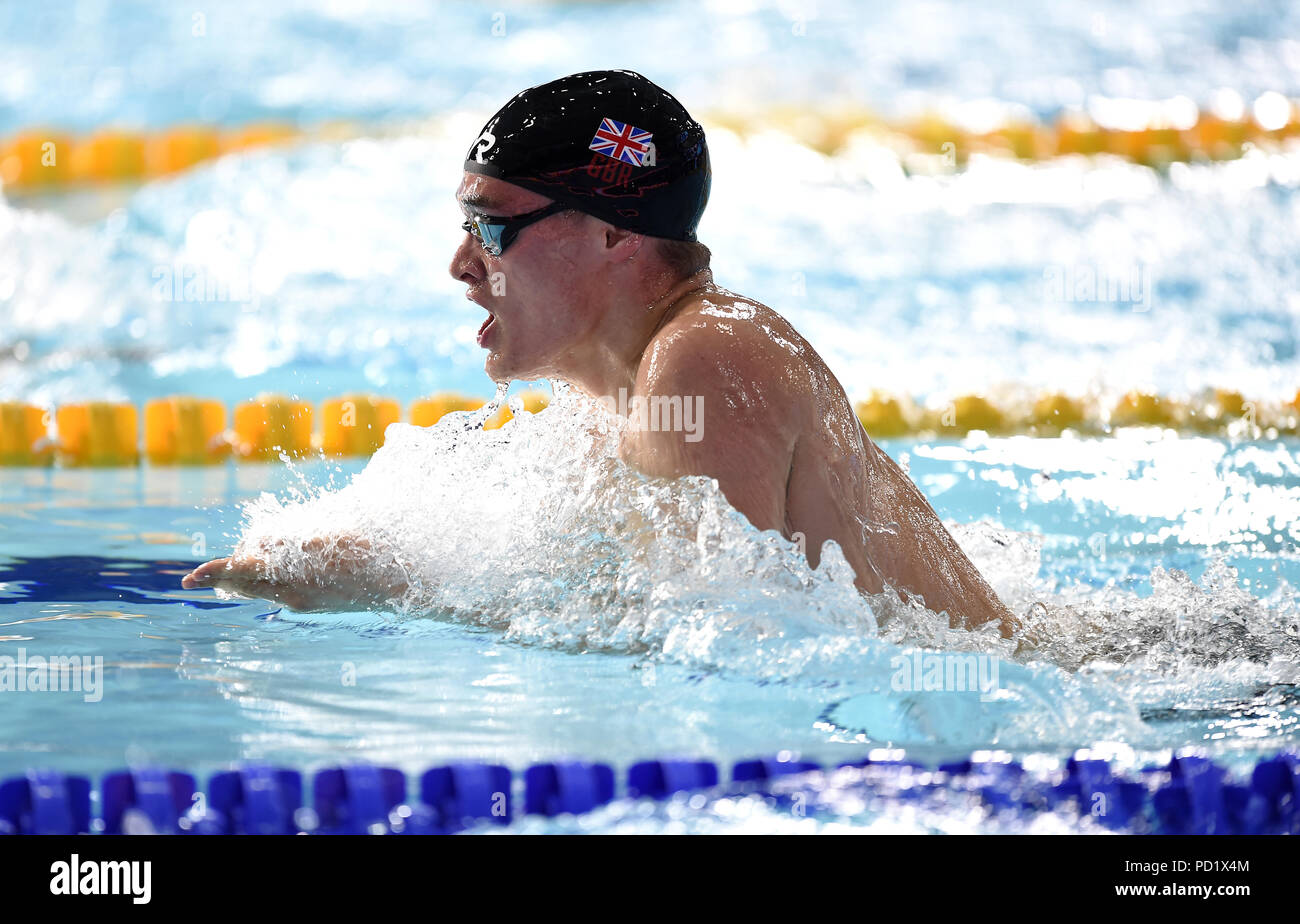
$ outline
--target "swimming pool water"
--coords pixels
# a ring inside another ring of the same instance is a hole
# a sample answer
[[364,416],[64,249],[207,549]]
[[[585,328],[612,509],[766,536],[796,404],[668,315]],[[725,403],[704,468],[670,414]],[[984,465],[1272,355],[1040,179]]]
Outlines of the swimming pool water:
[[[491,13],[472,4],[241,3],[210,12],[206,37],[189,36],[192,13],[156,2],[5,7],[0,50],[13,65],[0,85],[0,134],[43,123],[78,132],[97,125],[160,126],[195,120],[235,126],[260,117],[316,122],[347,115],[363,138],[241,154],[136,190],[95,190],[70,197],[0,202],[0,395],[41,402],[104,397],[134,400],[196,390],[233,403],[266,388],[318,400],[361,387],[408,399],[444,388],[490,394],[473,336],[482,315],[445,271],[462,221],[452,198],[469,138],[515,89],[571,68],[633,66],[673,89],[693,112],[736,115],[791,99],[815,112],[848,103],[905,117],[945,105],[1023,106],[1045,120],[1095,99],[1186,97],[1205,109],[1225,87],[1249,104],[1262,91],[1300,95],[1300,34],[1293,5],[1171,4],[1137,12],[1120,3],[986,6],[852,4],[823,9],[722,1],[696,5],[505,4],[506,36],[493,36]],[[742,139],[709,121],[714,183],[700,238],[712,247],[719,281],[783,311],[820,352],[854,398],[880,387],[943,403],[956,393],[1002,387],[1103,395],[1140,387],[1178,396],[1223,386],[1263,401],[1291,400],[1299,377],[1297,303],[1300,158],[1291,148],[1224,164],[1177,164],[1166,173],[1106,158],[1034,165],[978,158],[957,176],[911,176],[890,150],[864,144],[831,159],[770,133]],[[1056,282],[1083,273],[1148,279],[1150,298],[1137,302],[1077,297]],[[163,282],[181,273],[220,290],[222,297],[173,300]],[[795,16],[808,15],[806,35],[791,34]],[[633,49],[616,37],[645,36]]]
[[[1276,540],[1275,523],[1293,530],[1300,465],[1295,444],[1229,446],[1216,440],[1148,437],[1080,441],[976,440],[965,443],[888,443],[948,519],[996,518],[1006,530],[1041,535],[1041,566],[1027,541],[1020,562],[990,554],[989,534],[960,534],[1008,602],[1085,600],[1135,619],[1115,626],[1112,644],[1169,649],[1163,660],[1113,653],[1075,676],[1064,689],[1088,696],[1077,736],[1049,716],[1075,707],[1052,699],[1069,671],[1040,661],[1037,677],[1011,678],[1047,699],[1017,706],[1040,730],[986,722],[970,695],[911,697],[881,691],[880,677],[863,661],[860,676],[812,671],[776,678],[744,660],[692,663],[657,650],[594,650],[475,627],[453,613],[415,618],[383,614],[295,614],[264,602],[217,601],[211,592],[182,592],[178,579],[193,562],[228,550],[239,501],[299,484],[287,468],[272,466],[124,471],[8,470],[1,482],[5,529],[0,534],[0,631],[6,651],[105,656],[103,701],[85,704],[76,693],[7,696],[0,772],[20,771],[35,763],[90,773],[144,761],[207,771],[237,760],[264,759],[304,767],[362,758],[415,771],[444,759],[488,759],[514,766],[567,755],[625,764],[664,752],[705,755],[725,762],[784,747],[824,761],[855,757],[867,747],[900,746],[935,760],[989,747],[1063,755],[1109,725],[1140,755],[1198,744],[1227,761],[1252,759],[1296,743],[1300,721],[1294,583],[1300,571],[1292,544]],[[1237,572],[1239,590],[1218,586],[1202,601],[1167,586],[1151,592],[1152,568],[1183,568],[1196,583],[1219,556]],[[310,483],[344,477],[362,464],[312,462],[302,468]],[[1216,656],[1197,642],[1199,632],[1217,638],[1240,626],[1240,644]],[[1163,485],[1178,486],[1176,498],[1159,499]],[[1252,638],[1272,647],[1263,655],[1246,644]],[[865,645],[895,650],[883,639],[866,639]],[[1017,668],[1006,660],[1003,681]]]

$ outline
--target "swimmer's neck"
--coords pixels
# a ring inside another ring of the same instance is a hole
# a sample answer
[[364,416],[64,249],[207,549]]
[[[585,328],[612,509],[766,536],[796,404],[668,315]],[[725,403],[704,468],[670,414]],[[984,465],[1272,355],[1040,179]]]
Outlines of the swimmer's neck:
[[646,300],[645,291],[655,292],[654,286],[646,286],[610,308],[580,354],[571,357],[573,367],[561,377],[592,397],[617,396],[620,388],[632,393],[637,374],[648,347],[662,327],[689,304],[688,294],[713,286],[712,271],[707,267],[674,282]]

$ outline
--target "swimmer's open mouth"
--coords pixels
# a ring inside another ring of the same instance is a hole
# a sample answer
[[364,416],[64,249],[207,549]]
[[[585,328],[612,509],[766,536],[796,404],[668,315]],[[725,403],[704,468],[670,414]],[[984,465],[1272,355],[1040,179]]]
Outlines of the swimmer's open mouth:
[[484,321],[479,330],[477,336],[477,342],[479,346],[484,346],[486,337],[489,331],[495,328],[496,324],[496,318],[494,314],[489,311],[488,318]]

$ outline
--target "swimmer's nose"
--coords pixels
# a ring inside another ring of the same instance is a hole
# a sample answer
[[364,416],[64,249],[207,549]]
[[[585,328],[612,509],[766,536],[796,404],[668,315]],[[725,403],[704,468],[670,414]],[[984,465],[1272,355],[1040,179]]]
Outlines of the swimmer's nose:
[[472,236],[466,231],[459,246],[453,255],[449,268],[450,275],[455,279],[470,285],[480,281],[484,278],[485,269],[475,253]]

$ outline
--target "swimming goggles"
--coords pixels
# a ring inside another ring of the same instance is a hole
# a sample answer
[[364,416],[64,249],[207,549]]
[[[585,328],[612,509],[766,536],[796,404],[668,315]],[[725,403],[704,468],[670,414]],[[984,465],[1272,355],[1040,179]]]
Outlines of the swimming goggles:
[[524,228],[550,215],[570,210],[570,206],[557,201],[531,212],[509,217],[491,216],[471,213],[462,225],[462,229],[475,237],[486,253],[499,257]]

